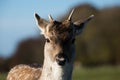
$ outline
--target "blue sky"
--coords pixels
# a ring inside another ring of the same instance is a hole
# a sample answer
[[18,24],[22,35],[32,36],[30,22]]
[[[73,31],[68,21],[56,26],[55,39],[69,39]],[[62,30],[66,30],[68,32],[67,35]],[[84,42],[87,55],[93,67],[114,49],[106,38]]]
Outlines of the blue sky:
[[88,3],[98,8],[98,9],[102,9],[102,8],[114,6],[119,5],[120,7],[120,0],[0,0],[0,57],[3,56],[8,56],[12,54],[15,50],[16,49],[18,44],[21,40],[26,39],[31,37],[35,37],[39,35],[39,31],[37,27],[36,26],[33,14],[36,12],[43,18],[47,19],[49,13],[50,14],[51,14],[56,20],[58,16],[62,15],[72,7],[78,4]]

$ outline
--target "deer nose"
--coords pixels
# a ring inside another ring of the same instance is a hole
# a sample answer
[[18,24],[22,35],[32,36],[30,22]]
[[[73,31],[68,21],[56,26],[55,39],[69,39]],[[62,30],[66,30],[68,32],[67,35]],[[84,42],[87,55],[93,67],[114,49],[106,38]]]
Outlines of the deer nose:
[[56,60],[58,64],[58,65],[63,66],[65,65],[66,61],[66,55],[65,57],[64,53],[60,53],[56,56]]

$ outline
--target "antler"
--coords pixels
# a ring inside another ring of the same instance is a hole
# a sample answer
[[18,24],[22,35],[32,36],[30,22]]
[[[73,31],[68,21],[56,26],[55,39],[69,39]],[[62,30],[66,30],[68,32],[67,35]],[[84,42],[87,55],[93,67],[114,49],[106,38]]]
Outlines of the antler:
[[75,9],[73,9],[70,14],[68,18],[68,21],[71,21],[71,18],[73,14],[74,10]]
[[51,15],[48,15],[50,22],[53,22],[54,21]]

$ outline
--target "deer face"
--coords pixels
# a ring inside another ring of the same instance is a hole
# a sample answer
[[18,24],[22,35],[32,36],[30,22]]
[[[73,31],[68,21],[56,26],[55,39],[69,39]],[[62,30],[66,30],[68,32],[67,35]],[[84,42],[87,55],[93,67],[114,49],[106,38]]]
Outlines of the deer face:
[[46,28],[46,31],[44,33],[45,39],[46,37],[45,50],[49,52],[49,55],[52,61],[56,61],[58,64],[63,66],[66,62],[71,62],[72,58],[73,56],[74,58],[74,56],[73,52],[75,51],[74,48],[75,34],[74,30],[75,32],[75,30],[72,23],[66,21],[64,22],[59,22],[56,21],[49,23]]
[[53,19],[50,15],[49,17],[49,21],[47,21],[41,18],[40,17],[38,14],[35,14],[35,16],[38,26],[42,32],[46,39],[45,48],[44,47],[45,51],[45,57],[49,58],[50,61],[55,62],[60,66],[64,66],[67,63],[72,63],[74,61],[75,49],[75,43],[74,45],[75,40],[75,36],[79,34],[82,30],[87,22],[92,19],[93,16],[90,16],[89,18],[82,22],[78,21],[73,23],[71,20],[71,18],[73,11],[72,11],[68,19],[69,20],[62,21],[64,22],[54,21]]

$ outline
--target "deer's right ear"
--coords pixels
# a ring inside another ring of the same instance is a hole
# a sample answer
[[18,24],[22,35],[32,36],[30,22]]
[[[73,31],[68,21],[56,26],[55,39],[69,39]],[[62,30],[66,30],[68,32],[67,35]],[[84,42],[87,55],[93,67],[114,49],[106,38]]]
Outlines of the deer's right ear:
[[76,35],[80,34],[85,27],[88,22],[95,16],[93,15],[89,16],[86,20],[83,21],[79,20],[75,22],[74,21],[74,26],[76,30]]
[[42,32],[44,34],[46,26],[47,26],[48,22],[40,17],[37,13],[34,14],[36,21],[36,22],[38,26],[38,27]]

